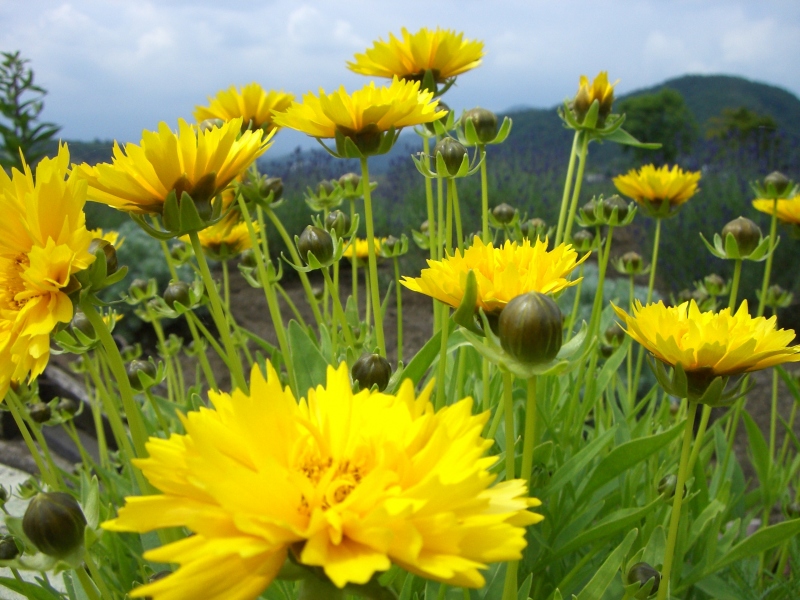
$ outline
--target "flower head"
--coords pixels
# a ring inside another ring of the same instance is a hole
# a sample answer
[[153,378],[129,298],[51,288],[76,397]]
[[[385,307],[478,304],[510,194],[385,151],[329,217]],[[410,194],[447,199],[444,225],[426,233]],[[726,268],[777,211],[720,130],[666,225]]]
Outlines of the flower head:
[[[217,260],[224,260],[238,255],[253,247],[247,225],[241,218],[240,211],[233,209],[221,221],[198,232],[198,237],[201,245],[208,255]],[[190,243],[190,237],[184,236],[180,240]],[[256,233],[259,229],[258,223],[253,224]]]
[[274,122],[279,126],[295,129],[317,138],[336,138],[337,134],[351,139],[359,149],[376,150],[381,134],[404,127],[435,121],[445,115],[446,111],[437,111],[438,101],[433,100],[433,92],[421,91],[419,82],[403,81],[395,77],[389,87],[376,87],[374,82],[349,95],[343,87],[328,95],[321,89],[318,97],[311,92],[304,96],[302,103],[294,102],[285,112],[275,114]]
[[472,247],[438,261],[428,260],[429,268],[423,270],[419,278],[404,277],[401,283],[409,289],[428,295],[454,307],[458,307],[464,295],[468,272],[472,269],[476,275],[478,292],[478,306],[488,312],[500,311],[511,299],[528,292],[553,293],[576,284],[578,280],[570,281],[566,278],[578,264],[587,258],[588,254],[578,261],[578,253],[569,245],[562,244],[548,252],[546,240],[538,240],[533,243],[526,239],[521,244],[507,240],[503,246],[496,248],[490,243],[485,246],[479,236],[475,236]]
[[658,168],[651,164],[643,166],[640,170],[633,169],[626,174],[615,177],[613,181],[619,192],[631,198],[643,206],[651,205],[658,211],[663,205],[666,209],[679,207],[697,193],[701,172],[684,171],[676,165],[670,168],[666,165]]
[[601,71],[591,83],[585,75],[581,75],[579,87],[578,91],[573,102],[573,108],[581,121],[595,100],[599,101],[599,115],[603,119],[609,115],[612,108],[614,97],[614,87],[617,82],[613,83],[609,83],[607,71]]
[[120,236],[119,232],[115,230],[104,230],[101,228],[97,228],[89,231],[94,239],[100,239],[106,241],[117,249],[122,246],[125,238]]
[[241,126],[243,130],[263,128],[268,132],[275,128],[272,111],[282,112],[295,100],[292,94],[271,90],[267,92],[256,82],[245,85],[240,90],[233,86],[226,90],[219,91],[214,98],[209,98],[209,106],[196,106],[194,113],[195,119],[199,122],[208,119],[221,119],[225,121],[242,118]]
[[113,162],[91,166],[84,163],[78,167],[80,173],[89,183],[88,199],[107,204],[119,210],[137,214],[160,214],[169,195],[173,192],[179,199],[185,191],[197,202],[212,198],[221,192],[259,156],[270,146],[268,142],[272,134],[266,134],[261,130],[240,132],[242,120],[237,118],[217,127],[201,130],[180,119],[178,134],[173,133],[166,123],[161,122],[157,132],[144,131],[140,145],[126,144],[124,152],[116,142],[113,151]]
[[795,225],[800,225],[800,196],[796,196],[789,199],[778,199],[777,201],[770,199],[757,199],[753,201],[753,207],[760,211],[770,215],[775,214],[779,220],[785,223]]
[[23,163],[24,173],[13,169],[11,177],[0,171],[0,202],[3,218],[0,222],[0,398],[4,397],[10,383],[28,377],[32,381],[43,371],[49,359],[50,335],[59,323],[67,323],[73,318],[73,306],[67,292],[72,276],[91,265],[95,258],[88,250],[94,236],[86,229],[83,209],[86,199],[86,183],[69,170],[69,152],[66,145],[60,145],[56,158],[45,158],[36,167],[35,175],[27,164]]
[[368,582],[375,572],[388,569],[393,562],[418,575],[460,586],[481,587],[485,580],[479,572],[489,562],[518,559],[525,544],[523,526],[541,521],[541,516],[527,510],[540,502],[526,496],[526,485],[521,479],[498,483],[488,470],[497,458],[483,456],[491,443],[480,436],[489,413],[473,416],[469,397],[435,413],[430,401],[431,385],[416,396],[411,380],[403,383],[396,396],[368,390],[353,394],[346,364],[328,368],[326,385],[308,391],[308,397],[297,402],[288,388],[282,388],[276,372],[268,362],[266,379],[257,366],[252,370],[250,392],[209,393],[214,409],[201,408],[183,419],[186,435],[173,434],[169,439],[150,438],[148,458],[134,461],[148,479],[163,494],[129,498],[116,519],[103,525],[107,530],[143,532],[163,527],[185,527],[196,535],[144,553],[148,560],[181,564],[173,575],[135,590],[132,597],[152,596],[155,600],[201,597],[211,600],[242,600],[256,598],[276,575],[290,551],[298,564],[322,568],[335,586]]
[[[351,242],[345,249],[343,253],[343,258],[351,259],[355,253],[356,259],[365,260],[368,258],[368,243],[367,239],[358,238],[354,238]],[[374,244],[377,251],[385,241],[388,238],[382,238],[374,237]]]
[[730,309],[724,309],[718,312],[701,312],[694,300],[668,308],[662,302],[643,306],[637,300],[632,316],[614,305],[614,309],[627,327],[627,333],[665,364],[672,366],[680,365],[687,374],[700,371],[716,376],[728,376],[759,370],[786,362],[800,362],[800,346],[788,346],[796,336],[793,330],[776,329],[776,318],[750,317],[747,302],[743,302],[735,313]]
[[423,79],[426,71],[431,71],[435,82],[439,83],[479,66],[484,55],[484,46],[483,41],[464,39],[463,33],[438,28],[434,30],[423,28],[413,34],[403,27],[401,40],[389,33],[389,42],[380,40],[362,54],[355,54],[355,62],[348,62],[348,68],[355,72],[363,75],[419,81]]

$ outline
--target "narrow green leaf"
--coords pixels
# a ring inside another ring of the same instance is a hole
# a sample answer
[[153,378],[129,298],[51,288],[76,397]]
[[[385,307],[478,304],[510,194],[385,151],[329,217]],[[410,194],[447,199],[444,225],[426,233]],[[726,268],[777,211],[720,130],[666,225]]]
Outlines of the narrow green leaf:
[[290,360],[292,360],[297,381],[298,393],[302,396],[310,389],[325,382],[328,363],[308,334],[295,320],[289,322],[288,333],[288,339],[291,352]]
[[734,563],[754,555],[759,554],[774,547],[795,536],[800,534],[800,517],[764,528],[745,539],[734,547],[707,571],[716,572]]
[[746,410],[741,413],[748,435],[750,449],[753,457],[753,464],[760,482],[763,487],[769,484],[770,463],[769,450],[763,434],[758,426]]
[[611,134],[603,137],[603,140],[610,141],[623,145],[627,145],[645,149],[657,149],[661,147],[661,143],[644,143],[639,141],[629,133],[623,129],[619,128]]
[[616,424],[588,444],[580,451],[558,468],[549,483],[542,491],[541,497],[549,497],[558,492],[567,482],[578,480],[578,474],[591,462],[604,446],[612,440],[617,428]]
[[[627,352],[632,340],[628,335],[625,340],[606,361],[597,378],[597,384],[595,388],[595,398],[604,392],[614,374],[618,371],[620,366],[627,356]],[[588,399],[593,403],[595,399]]]
[[623,541],[608,557],[577,597],[578,600],[601,600],[606,590],[611,584],[617,574],[626,555],[629,551],[638,535],[638,529],[633,529],[628,533]]

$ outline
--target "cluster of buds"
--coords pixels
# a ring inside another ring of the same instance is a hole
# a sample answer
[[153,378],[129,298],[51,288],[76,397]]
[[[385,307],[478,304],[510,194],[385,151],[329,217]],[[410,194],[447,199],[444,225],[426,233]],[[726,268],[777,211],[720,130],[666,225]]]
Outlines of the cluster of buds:
[[619,227],[625,226],[631,223],[636,213],[636,206],[632,203],[628,203],[616,194],[606,198],[601,195],[597,198],[593,198],[581,208],[575,222],[582,227],[598,227],[602,226]]
[[242,180],[236,187],[237,192],[242,194],[246,203],[258,206],[267,207],[274,209],[282,203],[282,198],[284,187],[281,177],[270,177],[265,174],[259,174],[257,168],[251,167],[245,174]]

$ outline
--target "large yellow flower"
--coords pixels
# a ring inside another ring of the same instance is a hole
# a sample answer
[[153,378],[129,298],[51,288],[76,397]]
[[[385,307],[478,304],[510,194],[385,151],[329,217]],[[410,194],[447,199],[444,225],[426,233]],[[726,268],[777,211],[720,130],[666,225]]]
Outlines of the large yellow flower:
[[420,81],[428,69],[432,72],[435,82],[439,83],[479,66],[484,55],[484,46],[483,41],[464,39],[463,33],[438,28],[434,30],[423,28],[413,34],[402,28],[402,41],[390,33],[388,43],[380,40],[364,53],[355,55],[355,62],[348,62],[348,68],[355,72],[364,75]]
[[732,309],[724,309],[717,313],[712,311],[702,312],[693,300],[674,307],[667,307],[661,302],[644,306],[636,300],[632,316],[614,305],[614,309],[627,327],[627,333],[661,361],[671,366],[681,365],[687,373],[702,372],[716,376],[728,376],[759,370],[786,362],[800,362],[800,346],[789,346],[796,334],[791,330],[776,329],[776,318],[750,317],[746,300],[733,315]]
[[24,172],[13,170],[11,178],[0,169],[0,245],[0,400],[4,397],[11,381],[33,380],[43,371],[49,359],[51,333],[58,324],[69,322],[73,315],[73,305],[65,290],[74,274],[88,267],[96,258],[87,251],[94,236],[86,229],[83,209],[86,199],[86,183],[69,171],[69,152],[66,145],[60,145],[56,158],[45,158],[36,166],[35,177],[30,167],[23,162]]
[[403,81],[395,78],[390,86],[377,88],[373,82],[350,95],[342,88],[328,95],[321,89],[319,96],[309,93],[304,96],[302,103],[295,102],[283,113],[275,114],[274,122],[278,125],[298,130],[316,138],[335,138],[337,132],[348,137],[357,138],[361,135],[373,136],[378,133],[434,121],[445,115],[446,111],[437,110],[438,101],[433,100],[433,92],[420,91],[420,82]]
[[613,181],[619,192],[631,198],[640,204],[648,203],[657,207],[666,202],[672,207],[677,207],[689,200],[698,190],[698,183],[701,177],[701,172],[684,171],[676,165],[670,168],[666,165],[658,168],[651,164],[643,166],[640,170],[633,169],[626,174],[615,177]]
[[[247,225],[241,218],[241,214],[236,209],[232,209],[221,221],[198,232],[198,237],[201,245],[214,260],[224,260],[238,255],[253,247]],[[190,244],[190,236],[183,236],[181,240]],[[254,228],[258,233],[259,229],[258,223],[254,223]]]
[[269,140],[274,132],[266,134],[262,130],[246,131],[240,135],[241,119],[234,119],[220,126],[201,130],[180,119],[178,134],[173,133],[166,123],[161,122],[157,132],[144,131],[140,145],[126,144],[124,152],[115,141],[113,152],[113,162],[91,166],[84,163],[78,167],[79,172],[89,183],[88,199],[107,204],[119,210],[139,214],[161,214],[166,197],[174,191],[178,199],[185,190],[197,201],[209,199],[220,193],[258,157],[269,147]]
[[760,211],[770,215],[776,214],[777,218],[785,223],[795,225],[800,225],[800,195],[789,199],[781,199],[777,200],[777,208],[775,205],[775,200],[769,199],[757,199],[753,201],[753,207]]
[[263,128],[270,132],[274,127],[272,111],[283,112],[294,100],[294,95],[280,91],[266,91],[258,84],[254,82],[244,86],[240,90],[233,86],[226,90],[219,91],[214,98],[209,98],[209,106],[196,106],[194,113],[195,119],[199,122],[208,119],[221,119],[225,121],[241,118],[243,130]]
[[489,412],[474,416],[469,397],[434,414],[430,384],[416,398],[412,381],[404,381],[396,396],[365,390],[353,395],[347,364],[328,368],[327,384],[308,391],[308,398],[297,402],[288,388],[282,388],[274,368],[268,362],[266,380],[257,366],[253,367],[249,397],[238,389],[231,394],[208,392],[215,409],[203,408],[183,418],[186,434],[148,441],[149,458],[134,461],[150,482],[164,494],[129,498],[116,519],[103,525],[107,530],[143,532],[166,527],[185,527],[196,535],[144,553],[148,561],[180,563],[177,573],[133,591],[132,597],[152,596],[155,600],[248,600],[257,597],[276,575],[290,551],[301,565],[320,567],[336,586],[368,582],[375,572],[387,570],[393,562],[421,576],[461,586],[481,587],[485,580],[479,572],[489,562],[519,559],[525,543],[523,526],[540,521],[542,517],[527,510],[541,503],[526,496],[526,484],[519,479],[494,484],[495,477],[488,470],[497,458],[483,456],[492,443],[480,436]]
[[576,266],[588,257],[588,252],[581,260],[571,245],[562,244],[551,251],[547,251],[547,240],[538,240],[533,244],[527,239],[521,243],[506,241],[502,247],[494,248],[492,244],[484,245],[479,236],[475,236],[472,246],[462,253],[458,251],[440,261],[428,260],[429,268],[423,269],[419,278],[404,277],[401,283],[409,289],[428,295],[454,307],[459,306],[465,291],[468,272],[472,269],[476,276],[478,292],[478,306],[488,312],[500,311],[511,299],[528,292],[555,293],[578,282],[566,279]]

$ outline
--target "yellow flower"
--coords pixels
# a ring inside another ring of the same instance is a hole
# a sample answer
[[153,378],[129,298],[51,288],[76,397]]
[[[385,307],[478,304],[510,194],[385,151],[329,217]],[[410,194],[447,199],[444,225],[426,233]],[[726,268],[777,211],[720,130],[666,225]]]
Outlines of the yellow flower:
[[412,381],[404,381],[396,396],[365,390],[353,395],[347,364],[327,368],[327,386],[309,390],[307,399],[296,401],[288,387],[282,389],[277,372],[268,362],[266,380],[257,365],[252,370],[249,396],[238,390],[230,394],[208,392],[215,409],[202,408],[183,418],[186,435],[173,434],[169,439],[150,438],[147,458],[134,461],[150,482],[163,494],[128,498],[117,518],[102,525],[108,530],[143,532],[166,527],[184,527],[196,535],[144,553],[147,560],[181,564],[174,574],[135,590],[131,597],[151,596],[156,600],[178,600],[201,597],[207,600],[249,600],[259,595],[273,580],[290,551],[301,565],[320,567],[336,586],[364,583],[394,563],[418,575],[460,586],[481,587],[485,578],[478,572],[490,562],[519,559],[525,544],[523,527],[543,519],[527,509],[541,503],[527,496],[525,482],[518,480],[497,483],[489,470],[498,457],[483,455],[492,443],[480,437],[489,412],[474,416],[470,397],[435,413],[430,400],[431,384],[416,397]]
[[[227,216],[217,223],[198,232],[198,238],[203,248],[216,260],[221,260],[233,257],[251,248],[252,245],[247,224],[241,220],[241,215],[238,210],[234,209],[229,212]],[[180,240],[191,244],[189,236],[183,236]],[[253,223],[255,231],[259,231],[259,223]]]
[[697,193],[698,189],[697,185],[701,177],[701,172],[684,171],[676,165],[670,169],[667,165],[657,168],[652,164],[643,166],[640,170],[633,169],[626,174],[615,177],[613,181],[619,192],[631,198],[640,204],[650,203],[656,206],[666,202],[672,207],[680,206]]
[[627,333],[661,361],[671,366],[681,365],[687,373],[702,372],[716,376],[728,376],[759,370],[786,362],[800,362],[800,346],[788,346],[796,336],[793,330],[776,329],[776,318],[750,317],[746,300],[733,315],[732,309],[724,309],[717,313],[712,311],[702,312],[693,300],[674,307],[667,307],[661,302],[644,306],[636,301],[632,317],[621,308],[613,307],[627,327]]
[[478,292],[478,306],[488,312],[500,311],[511,299],[528,292],[555,293],[578,282],[565,279],[575,267],[588,257],[588,252],[581,260],[571,245],[562,244],[551,251],[547,251],[547,240],[538,240],[533,244],[527,239],[521,243],[506,241],[502,247],[494,248],[492,244],[484,245],[479,236],[475,236],[472,246],[462,253],[458,251],[440,261],[427,260],[429,268],[423,269],[419,278],[404,277],[401,283],[409,289],[428,295],[454,307],[458,307],[464,295],[468,271],[473,270],[476,276]]
[[94,236],[86,229],[83,209],[86,199],[86,183],[69,170],[69,152],[66,145],[60,145],[56,158],[44,158],[36,167],[35,178],[30,167],[23,162],[24,173],[13,169],[11,177],[0,170],[0,247],[0,400],[4,397],[11,381],[33,380],[43,371],[49,359],[51,333],[58,324],[69,322],[73,315],[73,305],[65,290],[74,274],[88,267],[96,258],[87,251]]
[[[346,247],[343,253],[343,258],[352,258],[354,252],[357,259],[366,260],[368,257],[368,242],[366,239],[358,238],[354,238],[352,242]],[[387,238],[382,238],[374,237],[374,244],[377,252],[381,245]]]
[[614,87],[617,82],[610,84],[608,78],[608,73],[602,70],[591,83],[585,75],[581,75],[580,80],[579,89],[573,102],[573,108],[581,120],[584,117],[595,100],[599,101],[599,114],[601,118],[607,117],[611,111],[614,98]]
[[342,88],[328,95],[321,88],[319,96],[309,93],[304,96],[302,103],[293,102],[286,112],[275,114],[274,122],[278,125],[298,130],[316,138],[335,138],[338,131],[341,135],[357,139],[361,136],[370,136],[390,130],[434,121],[445,115],[447,111],[437,111],[438,101],[433,100],[433,92],[420,91],[420,82],[407,82],[395,78],[389,87],[376,88],[373,82],[350,95]]
[[233,85],[227,90],[219,91],[214,98],[209,98],[209,106],[196,106],[194,113],[195,119],[199,122],[208,119],[221,119],[225,121],[242,118],[242,130],[263,128],[269,131],[275,128],[272,115],[273,111],[280,112],[285,111],[294,99],[292,94],[271,90],[267,93],[258,83],[250,83],[239,90]]
[[185,190],[196,202],[212,198],[221,192],[259,156],[270,146],[268,142],[274,132],[265,135],[263,130],[249,131],[240,134],[241,119],[234,119],[220,126],[202,131],[180,119],[178,134],[173,133],[166,123],[161,122],[157,132],[145,131],[140,145],[126,144],[124,151],[115,142],[113,162],[91,166],[84,163],[78,167],[79,172],[89,183],[89,199],[109,205],[119,210],[139,214],[161,214],[166,197],[173,191],[179,199]]
[[119,232],[112,230],[105,231],[101,228],[90,230],[93,239],[101,239],[106,241],[117,249],[122,246],[125,239],[124,237],[120,238]]
[[348,68],[357,73],[372,76],[420,81],[427,70],[432,71],[435,83],[440,83],[479,66],[484,55],[484,45],[482,41],[464,39],[463,33],[438,28],[434,31],[424,27],[412,35],[403,27],[401,40],[390,34],[388,43],[380,40],[364,53],[355,55],[355,62],[348,62]]
[[788,224],[800,225],[800,195],[789,199],[781,199],[777,200],[777,211],[775,211],[775,201],[771,199],[757,199],[753,201],[753,206],[758,210],[767,214],[772,215],[776,212],[777,219]]

